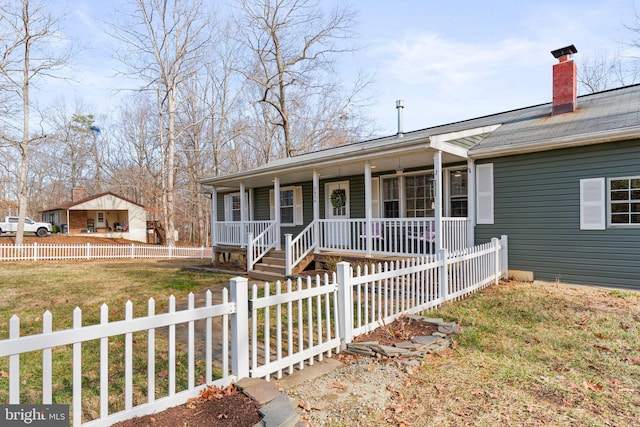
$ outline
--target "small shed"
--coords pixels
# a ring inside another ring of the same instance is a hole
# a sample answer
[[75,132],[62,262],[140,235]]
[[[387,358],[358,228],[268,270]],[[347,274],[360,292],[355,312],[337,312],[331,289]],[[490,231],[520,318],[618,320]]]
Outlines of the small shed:
[[100,237],[119,238],[142,242],[147,242],[147,220],[144,206],[113,193],[109,192],[86,196],[86,190],[83,195],[82,189],[74,189],[72,201],[59,206],[47,209],[42,211],[42,220],[58,226],[62,232],[72,235],[94,233]]

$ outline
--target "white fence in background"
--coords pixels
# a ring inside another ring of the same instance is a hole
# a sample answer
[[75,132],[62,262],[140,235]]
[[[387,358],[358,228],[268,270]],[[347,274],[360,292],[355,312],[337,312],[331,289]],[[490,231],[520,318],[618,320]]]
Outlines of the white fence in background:
[[[51,314],[47,311],[43,317],[43,333],[20,337],[20,320],[14,315],[10,321],[10,338],[0,342],[0,357],[9,357],[9,403],[41,403],[37,402],[21,402],[21,355],[31,352],[42,352],[42,403],[52,403],[53,371],[52,350],[64,346],[72,346],[73,357],[71,414],[74,426],[106,426],[122,420],[154,412],[183,403],[189,398],[197,395],[204,385],[196,386],[194,367],[203,361],[196,361],[194,322],[206,320],[205,346],[206,384],[212,384],[213,319],[220,318],[222,376],[213,385],[225,385],[247,376],[266,378],[299,369],[339,350],[356,336],[388,323],[401,315],[435,308],[446,301],[457,300],[506,276],[508,267],[508,238],[504,236],[484,245],[457,252],[438,251],[436,255],[353,271],[349,263],[339,263],[337,273],[329,277],[293,281],[252,287],[250,298],[247,278],[231,279],[229,296],[225,288],[221,303],[213,306],[210,291],[204,307],[195,307],[192,293],[186,310],[175,311],[175,300],[170,297],[168,313],[156,314],[154,302],[150,299],[147,317],[134,318],[132,303],[127,303],[124,320],[108,322],[108,308],[103,305],[100,324],[83,326],[80,308],[74,310],[73,329],[52,331]],[[83,385],[82,356],[88,356],[82,344],[99,339],[100,381],[99,408],[89,408],[82,398]],[[154,393],[157,378],[155,334],[157,328],[168,328],[168,394],[159,398]],[[185,390],[176,393],[176,326],[186,324],[188,333],[187,354],[188,385]],[[124,410],[109,414],[109,384],[117,380],[113,375],[122,375],[124,380]],[[109,340],[124,336],[124,369],[109,372]],[[133,334],[137,332],[147,333],[146,367],[133,366]],[[147,402],[133,406],[134,369],[146,371]],[[86,420],[89,412],[100,415]]]
[[161,258],[212,258],[212,248],[145,245],[93,245],[89,243],[85,244],[42,244],[34,243],[21,245],[0,245],[0,261],[30,261],[53,260],[81,260],[104,259],[138,259]]

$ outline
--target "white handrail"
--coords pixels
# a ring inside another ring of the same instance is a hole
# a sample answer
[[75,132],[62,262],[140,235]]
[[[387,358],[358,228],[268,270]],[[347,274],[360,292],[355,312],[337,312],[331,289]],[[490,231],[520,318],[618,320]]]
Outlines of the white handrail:
[[272,249],[276,248],[277,244],[277,235],[276,237],[277,229],[276,224],[274,221],[265,229],[254,238],[252,232],[248,233],[247,262],[247,267],[248,271],[252,271],[255,264],[267,254]]
[[286,258],[288,261],[286,264],[286,275],[291,275],[294,267],[298,264],[313,250],[318,246],[318,240],[314,228],[315,222],[311,222],[306,228],[293,239],[291,240],[290,244],[285,245]]

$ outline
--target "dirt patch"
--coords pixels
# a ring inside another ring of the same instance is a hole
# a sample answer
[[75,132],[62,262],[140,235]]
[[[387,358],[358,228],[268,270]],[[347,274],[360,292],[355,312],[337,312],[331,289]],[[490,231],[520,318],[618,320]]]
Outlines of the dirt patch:
[[113,427],[145,427],[149,426],[160,427],[174,427],[178,426],[191,427],[209,426],[214,427],[226,427],[253,426],[262,418],[258,412],[259,407],[257,403],[243,394],[236,391],[235,387],[231,386],[216,396],[207,395],[207,390],[221,390],[214,388],[207,388],[198,399],[193,399],[185,404],[171,408],[159,413],[135,418],[114,424]]
[[424,321],[402,316],[388,325],[383,324],[374,330],[366,334],[360,335],[354,338],[353,342],[357,342],[377,341],[382,345],[392,346],[397,343],[411,340],[413,338],[419,336],[428,336],[437,331],[437,327]]

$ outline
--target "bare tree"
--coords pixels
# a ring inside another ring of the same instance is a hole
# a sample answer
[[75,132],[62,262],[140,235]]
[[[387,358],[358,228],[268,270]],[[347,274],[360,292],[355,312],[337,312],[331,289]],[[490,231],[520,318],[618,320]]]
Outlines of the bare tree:
[[137,93],[127,101],[123,103],[120,114],[115,121],[113,128],[113,139],[110,143],[111,151],[106,167],[106,174],[111,185],[115,189],[121,194],[156,211],[161,211],[161,192],[160,177],[162,173],[161,156],[162,148],[158,137],[157,116],[155,105],[147,94]]
[[[243,71],[247,79],[257,85],[260,95],[258,101],[268,106],[276,114],[260,111],[266,121],[264,125],[277,127],[282,133],[283,155],[289,157],[297,153],[309,151],[318,146],[317,141],[328,138],[325,134],[331,134],[340,123],[336,118],[344,115],[354,119],[354,114],[347,114],[341,109],[346,103],[332,104],[329,110],[332,114],[314,115],[314,119],[326,123],[333,121],[331,126],[314,126],[314,132],[322,128],[322,132],[314,134],[295,132],[294,129],[303,130],[302,123],[309,119],[309,112],[318,113],[318,109],[311,107],[320,105],[322,99],[326,99],[328,92],[333,98],[341,93],[334,79],[333,61],[337,55],[355,50],[348,45],[354,34],[355,13],[346,7],[339,6],[326,13],[319,0],[240,0],[242,16],[239,20],[243,41],[251,54],[250,62],[246,64]],[[367,85],[356,84],[360,90]]]
[[118,56],[131,73],[144,81],[142,89],[158,91],[160,107],[159,111],[162,115],[161,140],[166,133],[166,140],[163,185],[164,210],[166,214],[167,245],[174,245],[175,215],[175,160],[176,142],[180,132],[176,127],[176,116],[179,105],[181,87],[196,73],[207,42],[208,20],[202,2],[198,0],[134,0],[134,12],[124,16],[121,24],[115,24],[114,36],[124,44],[126,50]]
[[578,75],[578,80],[583,91],[587,93],[593,93],[617,87],[633,84],[637,81],[639,70],[636,62],[631,58],[623,56],[621,53],[617,52],[612,55],[601,53],[594,56],[585,56],[580,63]]
[[207,118],[209,125],[208,129],[213,158],[213,175],[217,176],[221,173],[222,154],[224,150],[228,148],[243,130],[243,126],[238,126],[238,117],[241,113],[240,103],[244,100],[243,95],[246,87],[246,83],[241,74],[234,69],[234,63],[241,54],[241,47],[230,24],[228,22],[219,35],[210,55],[212,59],[206,64],[204,82],[200,90],[201,97],[208,111]]
[[[31,135],[30,98],[30,86],[39,77],[51,76],[52,72],[68,62],[71,52],[61,52],[53,47],[57,38],[56,26],[58,21],[46,10],[44,5],[36,3],[33,7],[28,0],[12,2],[5,5],[0,9],[3,40],[1,67],[1,77],[5,82],[4,88],[12,91],[19,100],[17,110],[21,116],[21,125],[18,125],[18,116],[10,117],[11,125],[16,131],[21,132],[21,138],[14,138],[3,134],[3,138],[13,145],[18,151],[20,160],[18,206],[19,221],[15,243],[21,246],[24,233],[24,220],[27,208],[28,170],[29,149],[34,142],[42,139],[44,134]],[[57,56],[51,52],[58,52]]]

